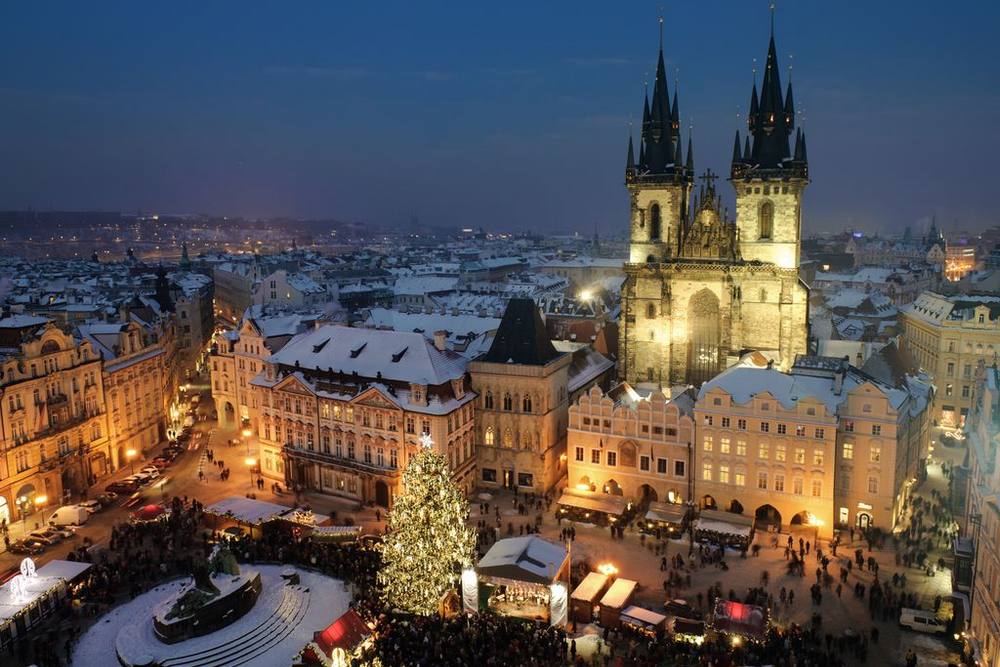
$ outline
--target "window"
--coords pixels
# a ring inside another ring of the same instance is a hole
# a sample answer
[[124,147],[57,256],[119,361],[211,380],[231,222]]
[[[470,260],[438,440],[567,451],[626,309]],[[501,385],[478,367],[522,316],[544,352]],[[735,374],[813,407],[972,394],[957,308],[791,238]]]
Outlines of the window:
[[686,462],[681,460],[675,460],[674,471],[674,475],[678,477],[684,477],[686,474]]
[[824,462],[824,451],[820,449],[815,449],[813,452],[813,465],[818,466],[822,466]]
[[644,455],[640,457],[640,471],[650,471],[650,457]]
[[746,441],[742,440],[738,440],[736,444],[736,454],[739,456],[746,456]]
[[729,483],[729,465],[720,465],[719,474],[719,483]]
[[583,417],[583,425],[588,426],[591,424],[591,420],[590,417]]
[[[493,395],[491,391],[487,391],[484,398],[485,409],[493,409],[494,405],[494,400]],[[494,475],[495,478],[495,471],[493,471]]]
[[759,210],[759,226],[758,224],[759,239],[764,240],[769,240],[772,238],[773,228],[774,206],[770,201],[765,201],[761,206]]
[[533,475],[530,473],[518,473],[518,485],[522,487],[533,487]]
[[868,403],[864,403],[862,407],[862,412],[865,413],[871,413],[872,409],[872,405]]
[[579,462],[584,461],[584,447],[575,447],[575,460]]
[[524,396],[522,403],[522,408],[523,412],[531,413],[532,409],[532,400],[530,396]]
[[763,459],[769,459],[769,447],[768,443],[760,443],[758,449],[758,458]]
[[843,423],[845,432],[854,432],[855,425],[853,420],[845,420]]
[[609,451],[606,457],[606,462],[609,467],[615,467],[617,464],[617,452]]
[[770,423],[763,420],[760,424],[760,430],[761,432],[766,433],[770,431]]
[[786,448],[784,444],[778,444],[775,448],[775,460],[781,462],[786,461]]
[[654,202],[650,208],[650,240],[655,241],[659,241],[661,234],[661,216],[659,204]]
[[712,415],[708,415],[704,416],[704,425],[709,426],[713,426],[713,422],[714,420]]
[[782,423],[778,423],[780,424],[777,424],[777,433],[780,435],[785,435],[787,431],[787,429],[786,424]]
[[657,458],[657,474],[667,474],[667,466],[668,460],[664,458]]
[[485,433],[484,441],[486,445],[491,446],[495,444],[495,432],[494,427],[490,426],[486,428]]
[[730,438],[720,438],[720,453],[725,454],[730,454]]
[[774,481],[774,490],[778,492],[784,492],[784,474],[776,474]]
[[870,462],[875,463],[880,462],[881,456],[881,447],[873,444],[870,448]]
[[813,497],[822,497],[822,480],[814,479],[811,483],[811,491]]
[[970,386],[968,385],[963,385],[962,387],[961,394],[962,398],[967,399],[970,397]]
[[768,476],[767,472],[758,472],[757,479],[757,488],[761,490],[767,490],[768,486]]
[[816,428],[814,433],[814,437],[817,439],[824,439],[825,435],[825,430],[822,428]]
[[656,317],[656,306],[652,303],[647,304],[647,309],[646,316],[648,319],[652,319]]
[[707,452],[713,451],[713,440],[712,436],[705,436],[703,442],[703,450]]
[[806,435],[806,427],[801,425],[797,425],[796,428],[796,436],[801,437],[805,437]]
[[951,384],[947,384],[945,388],[945,395],[949,397],[953,395],[953,385]]
[[[654,435],[663,435],[663,427],[661,426],[655,426],[654,425],[653,430]],[[676,433],[672,433],[672,435],[676,435]]]
[[487,482],[491,482],[495,483],[497,479],[497,474],[495,469],[484,468],[482,471],[482,477],[483,481]]
[[804,448],[796,448],[794,454],[794,459],[795,463],[800,464],[805,464],[805,452]]
[[747,429],[747,424],[745,419],[738,419],[737,422],[737,426],[738,430],[742,431],[746,431]]
[[874,476],[868,476],[868,493],[873,494],[878,494],[878,478]]
[[798,477],[793,479],[793,493],[797,495],[803,495],[803,479]]
[[712,481],[713,477],[712,463],[703,463],[703,480]]
[[365,444],[363,449],[364,459],[365,464],[372,464],[372,453],[370,444]]
[[390,467],[394,468],[398,468],[398,453],[397,449],[390,449]]
[[513,402],[512,401],[512,397],[510,393],[505,393],[503,397],[503,410],[507,411],[511,411]]
[[881,429],[882,429],[881,425],[875,424],[871,426],[871,433],[876,436],[881,435]]
[[842,458],[845,460],[853,460],[853,443],[849,442],[844,442],[842,449]]
[[724,428],[730,428],[731,426],[731,418],[729,417],[722,417],[721,420],[721,426]]
[[601,454],[600,450],[596,449],[591,449],[591,460],[592,464],[601,464]]

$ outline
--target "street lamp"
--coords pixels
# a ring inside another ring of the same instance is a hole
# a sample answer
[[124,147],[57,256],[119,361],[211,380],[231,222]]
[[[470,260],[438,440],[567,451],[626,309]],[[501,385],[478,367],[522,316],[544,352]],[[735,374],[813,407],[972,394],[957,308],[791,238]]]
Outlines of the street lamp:
[[246,465],[249,467],[250,476],[250,480],[251,490],[253,490],[253,479],[254,467],[256,464],[256,460],[252,457],[247,457],[245,460]]
[[126,452],[126,459],[130,462],[131,472],[134,476],[134,458],[136,457],[137,453],[135,449],[128,449]]

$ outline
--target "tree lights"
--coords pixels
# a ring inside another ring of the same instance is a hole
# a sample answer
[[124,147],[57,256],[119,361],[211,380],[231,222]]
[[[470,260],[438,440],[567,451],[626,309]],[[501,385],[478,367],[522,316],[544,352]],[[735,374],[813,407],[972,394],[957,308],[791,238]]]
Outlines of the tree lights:
[[410,613],[425,615],[436,613],[441,596],[456,585],[461,568],[471,566],[475,544],[475,533],[465,525],[469,507],[459,488],[451,482],[449,469],[445,458],[426,445],[410,462],[403,476],[403,490],[389,513],[387,531],[382,548],[383,567],[377,578],[383,598],[388,605]]

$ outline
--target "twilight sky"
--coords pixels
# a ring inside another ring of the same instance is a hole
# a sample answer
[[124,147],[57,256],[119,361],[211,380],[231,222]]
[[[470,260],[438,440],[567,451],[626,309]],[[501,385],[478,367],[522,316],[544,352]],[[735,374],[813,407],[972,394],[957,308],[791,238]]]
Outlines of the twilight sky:
[[[336,218],[390,224],[409,221],[515,229],[624,231],[628,212],[623,177],[628,121],[640,119],[643,80],[656,64],[658,2],[557,2],[233,2],[8,2],[0,16],[0,209],[88,209]],[[921,229],[935,210],[942,226],[976,229],[1000,223],[1000,202],[988,178],[1000,152],[1000,4],[983,2],[911,0],[785,1],[776,11],[778,55],[785,66],[793,54],[796,103],[803,108],[813,183],[806,194],[806,232],[855,227],[893,232],[910,223]],[[694,124],[696,168],[727,173],[737,112],[746,113],[753,62],[765,57],[768,33],[768,1],[703,0],[668,4],[665,13],[665,53],[670,70],[679,69],[682,125]]]

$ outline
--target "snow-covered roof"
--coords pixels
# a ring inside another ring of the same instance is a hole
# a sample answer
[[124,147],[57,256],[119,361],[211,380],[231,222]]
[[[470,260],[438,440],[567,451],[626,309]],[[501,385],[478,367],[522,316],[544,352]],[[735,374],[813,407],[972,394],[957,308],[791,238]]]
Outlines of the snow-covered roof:
[[394,285],[393,290],[396,295],[424,295],[432,293],[445,292],[451,291],[455,289],[458,283],[459,279],[455,277],[423,276],[399,278]]
[[549,585],[554,581],[567,557],[567,551],[562,546],[533,535],[498,540],[478,563],[476,570],[480,575]]
[[43,325],[51,320],[48,318],[39,316],[24,314],[18,314],[0,318],[0,329],[13,328],[23,328]]
[[383,308],[372,308],[368,313],[365,323],[369,327],[421,333],[432,340],[436,331],[443,330],[447,332],[449,338],[471,334],[478,335],[496,331],[500,323],[500,318],[481,316],[473,314],[429,313],[409,313]]
[[285,366],[297,366],[305,369],[330,370],[350,374],[355,372],[362,377],[373,378],[380,374],[385,379],[418,384],[439,385],[465,376],[467,360],[454,352],[438,350],[420,333],[356,328],[337,325],[328,325],[297,335],[269,359],[272,363]]

